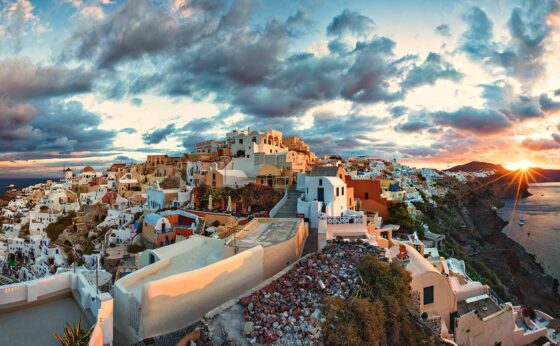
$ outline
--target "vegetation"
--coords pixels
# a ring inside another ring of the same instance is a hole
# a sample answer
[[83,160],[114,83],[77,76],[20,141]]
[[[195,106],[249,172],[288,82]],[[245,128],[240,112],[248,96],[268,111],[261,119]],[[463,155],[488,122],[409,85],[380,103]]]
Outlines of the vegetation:
[[139,245],[133,244],[131,244],[127,246],[127,252],[130,253],[137,253],[143,250],[143,247]]
[[242,203],[245,208],[251,207],[252,211],[259,210],[271,210],[281,197],[281,194],[270,187],[265,185],[251,183],[237,189],[225,187],[216,188],[201,184],[195,187],[192,193],[195,198],[197,207],[202,208],[207,208],[210,196],[211,194],[213,203],[223,203],[223,205],[227,205],[228,197],[231,197],[233,202]]
[[91,255],[94,251],[95,250],[95,246],[94,243],[88,240],[81,244],[82,245],[83,253],[87,255]]
[[68,253],[67,251],[67,256],[68,264],[70,265],[74,264],[75,261],[76,263],[76,265],[80,266],[84,264],[85,262],[82,257],[76,256],[73,252],[69,251]]
[[356,295],[346,300],[336,297],[330,297],[325,300],[323,310],[325,320],[322,325],[323,335],[325,344],[334,345],[430,345],[434,343],[433,338],[416,324],[408,310],[410,303],[410,274],[397,263],[387,264],[368,254],[360,262],[358,268],[362,281],[362,288]]
[[66,323],[64,329],[64,334],[60,335],[54,332],[53,331],[53,336],[64,346],[83,346],[88,345],[91,336],[94,328],[86,329],[82,329],[82,322],[81,317],[77,324],[70,325],[69,323]]
[[[466,274],[473,280],[489,285],[499,296],[503,298],[507,297],[507,293],[506,289],[494,271],[486,266],[483,262],[476,258],[468,255],[461,246],[453,242],[447,242],[447,251],[440,251],[440,254],[445,257],[453,257],[465,261]],[[451,253],[447,253],[448,250]]]
[[73,224],[73,218],[75,215],[75,213],[71,211],[68,215],[61,218],[57,221],[48,225],[45,231],[46,231],[47,235],[51,240],[52,241],[56,241],[66,228]]
[[412,217],[408,211],[405,203],[397,203],[395,204],[390,204],[388,208],[389,216],[385,222],[389,224],[396,224],[400,225],[400,232],[411,234],[417,232],[421,240],[424,238],[424,229],[420,221],[416,220]]

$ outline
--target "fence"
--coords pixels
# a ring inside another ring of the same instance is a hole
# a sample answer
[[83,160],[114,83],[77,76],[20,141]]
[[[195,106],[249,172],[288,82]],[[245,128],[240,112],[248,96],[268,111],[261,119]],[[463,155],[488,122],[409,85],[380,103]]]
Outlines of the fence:
[[363,216],[342,216],[340,217],[326,217],[327,223],[328,224],[362,224],[363,222]]

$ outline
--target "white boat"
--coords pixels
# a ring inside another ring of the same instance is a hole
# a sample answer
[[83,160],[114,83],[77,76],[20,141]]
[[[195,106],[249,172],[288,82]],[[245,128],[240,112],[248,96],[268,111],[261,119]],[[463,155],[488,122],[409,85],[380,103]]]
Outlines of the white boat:
[[8,188],[13,188],[16,186],[14,184],[10,184],[9,186],[8,184]]
[[522,217],[521,219],[520,217],[519,224],[520,226],[524,226],[526,223],[526,219]]

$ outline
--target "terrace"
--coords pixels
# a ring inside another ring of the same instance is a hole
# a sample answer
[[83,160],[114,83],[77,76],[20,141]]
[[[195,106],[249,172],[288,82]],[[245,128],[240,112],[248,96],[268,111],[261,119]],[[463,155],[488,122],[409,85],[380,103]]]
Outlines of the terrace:
[[[107,293],[98,293],[95,289],[95,272],[81,270],[76,273],[68,272],[51,276],[41,279],[8,285],[0,288],[0,324],[2,331],[0,335],[0,345],[29,345],[30,333],[33,333],[34,344],[45,345],[57,345],[58,343],[52,335],[53,331],[61,335],[65,323],[74,323],[81,319],[84,327],[88,328],[94,326],[94,335],[89,345],[99,346],[112,343],[112,328],[113,298]],[[99,271],[101,283],[105,283],[111,279],[110,273]]]
[[493,298],[486,294],[483,294],[469,298],[468,298],[463,301],[458,302],[458,312],[459,316],[463,315],[472,311],[476,312],[475,313],[481,320],[503,309]]
[[266,247],[291,239],[296,233],[302,221],[301,219],[274,219],[258,218],[253,220],[242,230],[227,240],[226,245],[233,246],[237,246],[243,248],[251,248],[258,245]]
[[52,333],[55,332],[61,335],[63,334],[64,323],[76,323],[81,317],[84,328],[90,328],[95,320],[91,314],[86,314],[72,297],[69,291],[67,293],[53,297],[35,304],[30,304],[17,310],[9,312],[5,311],[0,313],[0,324],[2,327],[2,333],[0,333],[0,345],[24,346],[29,345],[29,331],[33,332],[33,344],[51,346],[59,345],[58,341],[53,337]]

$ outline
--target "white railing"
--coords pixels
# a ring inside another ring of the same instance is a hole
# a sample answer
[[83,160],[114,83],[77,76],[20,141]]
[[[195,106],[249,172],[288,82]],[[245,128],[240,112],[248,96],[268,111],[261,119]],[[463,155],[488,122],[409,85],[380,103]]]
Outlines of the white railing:
[[271,209],[269,213],[269,217],[274,218],[278,212],[285,204],[288,198],[288,188],[284,189],[284,194],[280,201]]
[[327,216],[326,219],[327,220],[327,224],[362,224],[363,222],[363,216],[349,216],[333,217]]
[[107,293],[102,293],[98,294],[81,272],[75,273],[69,271],[39,279],[4,286],[0,288],[0,308],[8,307],[13,304],[22,304],[31,303],[46,296],[72,290],[77,290],[76,299],[79,297],[78,303],[84,310],[89,309],[96,318],[96,330],[98,326],[104,330],[100,332],[94,332],[96,341],[100,333],[102,341],[101,343],[90,343],[90,345],[102,345],[112,343],[113,306],[112,297]]

